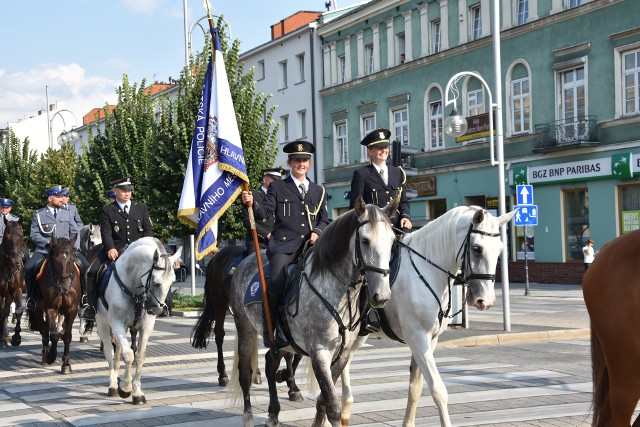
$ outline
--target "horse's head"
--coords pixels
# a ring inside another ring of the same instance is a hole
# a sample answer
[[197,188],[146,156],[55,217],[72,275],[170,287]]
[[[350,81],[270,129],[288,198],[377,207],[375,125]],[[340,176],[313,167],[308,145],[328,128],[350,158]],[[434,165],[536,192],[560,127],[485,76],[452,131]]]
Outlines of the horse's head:
[[181,256],[182,250],[182,246],[172,255],[164,254],[158,249],[154,252],[153,261],[153,265],[150,271],[145,288],[145,293],[144,308],[147,313],[151,315],[160,315],[163,311],[165,304],[164,302],[171,285],[175,280],[174,263]]
[[5,217],[3,218],[5,227],[2,243],[2,250],[5,257],[11,260],[12,263],[16,265],[22,263],[23,256],[22,252],[24,246],[22,222],[22,218],[20,218],[16,221],[10,221]]
[[[461,263],[461,273],[468,285],[467,296],[467,304],[474,306],[480,310],[486,310],[492,307],[496,300],[494,287],[495,279],[495,272],[498,258],[503,249],[503,244],[500,238],[500,227],[511,220],[515,212],[511,212],[499,217],[495,217],[482,208],[472,207],[470,212],[466,216],[466,221],[462,221],[458,229],[458,240],[461,244],[457,256]],[[470,223],[467,218],[472,215]]]
[[[358,218],[358,223],[352,241],[353,248],[352,252],[354,261],[361,275],[365,277],[369,301],[372,306],[377,308],[382,307],[391,296],[389,277],[389,267],[395,235],[388,217],[381,209],[374,205],[365,205],[363,198],[358,196],[354,207],[354,211]],[[397,201],[394,201],[395,205],[388,209],[392,215],[397,209]]]
[[75,280],[79,274],[74,261],[74,245],[77,237],[75,234],[71,240],[64,238],[57,238],[53,235],[49,245],[49,249],[47,257],[49,268],[53,270],[52,284],[56,286],[60,292],[65,293],[71,289]]

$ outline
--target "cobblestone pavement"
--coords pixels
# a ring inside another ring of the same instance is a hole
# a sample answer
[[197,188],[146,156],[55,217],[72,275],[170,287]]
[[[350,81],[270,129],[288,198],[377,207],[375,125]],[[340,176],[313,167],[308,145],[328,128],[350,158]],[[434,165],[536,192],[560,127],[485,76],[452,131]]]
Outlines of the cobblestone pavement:
[[[531,285],[531,295],[524,297],[521,286],[516,284],[510,290],[511,331],[505,333],[501,301],[489,312],[469,311],[469,329],[453,328],[442,335],[436,354],[436,360],[449,392],[449,411],[454,426],[590,426],[591,381],[587,317],[579,286],[556,285],[552,286]],[[197,318],[173,316],[158,319],[149,347],[142,382],[147,401],[147,405],[133,406],[130,400],[106,397],[108,379],[105,363],[95,334],[85,343],[79,343],[76,332],[71,354],[72,375],[60,375],[60,360],[48,367],[40,364],[40,337],[32,332],[24,331],[22,346],[0,349],[0,425],[121,426],[224,426],[241,425],[241,406],[230,403],[228,390],[217,385],[216,358],[212,342],[207,350],[195,350],[190,345],[190,334]],[[372,337],[356,355],[350,371],[355,399],[350,426],[401,426],[406,404],[410,352],[406,346],[388,340]],[[305,393],[305,402],[295,403],[286,400],[286,389],[281,387],[281,422],[286,426],[310,426],[315,410],[315,397]],[[416,425],[437,426],[440,421],[426,385],[418,409]],[[257,426],[263,424],[266,418],[268,396],[266,384],[253,386],[253,408]],[[226,325],[225,360],[230,371],[235,332],[232,320],[228,315]],[[299,374],[299,383],[304,383],[304,375]]]

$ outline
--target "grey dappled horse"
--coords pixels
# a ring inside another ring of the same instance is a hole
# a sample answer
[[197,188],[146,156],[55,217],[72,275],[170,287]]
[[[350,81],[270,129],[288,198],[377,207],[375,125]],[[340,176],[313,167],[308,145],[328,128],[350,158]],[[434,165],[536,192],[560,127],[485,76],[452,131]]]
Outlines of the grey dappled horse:
[[[165,299],[171,285],[175,281],[174,262],[181,256],[182,248],[178,249],[174,255],[168,255],[162,243],[154,237],[144,237],[131,244],[113,264],[113,271],[103,298],[98,299],[96,321],[98,332],[103,344],[104,354],[109,366],[109,380],[108,397],[118,396],[126,398],[132,395],[132,403],[137,404],[146,403],[141,384],[142,367],[145,359],[147,342],[154,328],[156,316],[162,313]],[[134,353],[127,337],[130,329],[138,332],[138,350]],[[119,377],[120,357],[125,361],[125,368],[122,384]],[[132,381],[132,368],[135,361],[135,374]],[[115,355],[111,339],[115,341]]]
[[80,252],[86,257],[90,249],[95,246],[102,243],[102,240],[99,225],[88,224],[83,226],[80,232]]
[[[403,426],[414,426],[417,404],[423,389],[423,374],[426,379],[439,414],[442,427],[451,425],[447,407],[448,396],[446,388],[437,369],[434,354],[439,335],[447,328],[451,317],[451,280],[468,284],[466,303],[480,310],[487,310],[495,304],[494,282],[497,261],[503,247],[498,228],[511,220],[515,211],[496,218],[482,208],[461,206],[454,208],[415,232],[405,235],[400,242],[401,250],[399,272],[392,286],[393,297],[382,309],[395,339],[404,341],[411,349],[412,353],[408,402]],[[350,360],[344,370],[342,378],[343,420],[348,423],[353,398],[350,387],[349,370]],[[366,340],[367,336],[359,338],[358,347]]]
[[[340,402],[335,391],[335,382],[352,353],[359,329],[361,316],[359,304],[359,292],[366,292],[371,306],[382,307],[390,297],[388,269],[395,235],[385,212],[373,205],[365,205],[360,197],[354,209],[335,219],[325,230],[315,244],[305,261],[299,293],[299,299],[283,310],[296,348],[310,356],[312,367],[322,393],[317,404],[320,414],[313,425],[319,425],[325,414],[334,427],[340,425]],[[257,365],[257,334],[263,330],[263,310],[260,304],[244,305],[244,295],[257,269],[256,257],[254,253],[239,264],[231,283],[231,304],[237,329],[236,350],[233,363],[232,386],[234,396],[239,397],[241,387],[244,405],[243,426],[254,425],[250,399],[251,376]],[[273,354],[270,349],[266,355],[265,373],[268,381],[270,400],[267,426],[279,425],[278,417],[280,410],[276,386],[276,372],[284,351]],[[394,213],[398,206],[396,200],[389,210]],[[292,351],[292,347],[285,347],[285,351]]]

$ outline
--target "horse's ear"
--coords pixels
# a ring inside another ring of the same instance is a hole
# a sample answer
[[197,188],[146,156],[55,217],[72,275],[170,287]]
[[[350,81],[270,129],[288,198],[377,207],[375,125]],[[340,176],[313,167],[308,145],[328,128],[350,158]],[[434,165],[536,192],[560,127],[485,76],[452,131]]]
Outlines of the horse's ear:
[[477,225],[483,222],[485,213],[484,209],[478,209],[475,213],[473,217],[473,224]]
[[156,249],[154,253],[154,257],[153,260],[154,264],[157,263],[158,260],[160,255],[159,256],[159,251]]
[[400,197],[394,197],[391,201],[383,210],[386,213],[387,217],[391,218],[398,210],[400,202]]
[[356,199],[355,203],[354,208],[358,217],[362,217],[366,210],[366,205],[362,196],[358,196]]
[[182,253],[182,246],[178,248],[174,254],[169,257],[171,261],[171,264],[174,265],[177,259],[179,259]]
[[512,219],[516,212],[516,210],[511,211],[499,217],[498,218],[499,224],[502,225],[509,222]]
[[18,225],[21,226],[22,226],[23,222],[23,218],[21,217],[20,216],[17,222]]

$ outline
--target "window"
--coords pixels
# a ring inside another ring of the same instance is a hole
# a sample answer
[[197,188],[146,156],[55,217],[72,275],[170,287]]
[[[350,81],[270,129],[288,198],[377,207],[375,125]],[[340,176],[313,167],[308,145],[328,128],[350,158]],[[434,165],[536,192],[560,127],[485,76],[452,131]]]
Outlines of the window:
[[580,6],[581,2],[581,0],[568,0],[568,7],[570,8],[574,8]]
[[306,125],[306,110],[300,110],[302,111],[298,111],[298,120],[299,138],[306,138],[307,134]]
[[517,8],[516,12],[517,16],[517,25],[522,25],[526,23],[528,18],[528,0],[517,0]]
[[280,69],[280,89],[284,89],[288,87],[287,80],[287,61],[284,61],[279,63]]
[[339,122],[335,124],[335,137],[337,160],[337,165],[348,165],[349,161],[348,156],[348,145],[347,126],[346,122]]
[[640,229],[640,185],[635,184],[635,185],[618,186],[619,213],[620,217],[621,233],[622,234]]
[[428,212],[430,221],[436,219],[447,212],[446,199],[436,199],[428,201]]
[[444,147],[443,130],[443,123],[442,100],[429,103],[429,149],[432,150],[440,149]]
[[514,134],[528,133],[530,129],[530,104],[529,77],[520,79],[511,82],[511,90],[512,94],[511,103],[511,128]]
[[402,145],[409,145],[409,130],[408,115],[408,111],[407,107],[403,107],[403,108],[392,111],[393,120],[394,138],[400,141]]
[[265,77],[265,67],[264,60],[259,60],[256,66],[256,80],[263,80]]
[[372,74],[374,71],[374,53],[373,44],[372,44],[365,46],[365,66],[366,74]]
[[[361,139],[363,139],[366,135],[375,130],[376,126],[375,115],[371,114],[372,115],[361,116]],[[361,146],[361,162],[367,162],[368,158],[367,147],[365,146]]]
[[623,86],[622,90],[623,108],[623,115],[640,114],[640,49],[632,51],[624,53],[622,56],[622,75]]
[[560,83],[560,118],[562,125],[558,130],[562,133],[557,136],[559,141],[574,141],[586,138],[588,141],[588,127],[585,120],[586,110],[586,89],[585,70],[584,65],[576,68],[562,71],[559,73]]
[[583,256],[582,249],[586,242],[590,238],[589,219],[589,198],[587,189],[576,189],[574,190],[565,190],[563,195],[565,219],[565,243],[566,259],[570,260],[583,261]]
[[338,57],[338,82],[343,84],[346,80],[346,60],[345,55],[342,55]]
[[431,33],[432,53],[437,53],[441,51],[441,24],[440,20],[435,20],[431,22]]
[[482,89],[477,90],[468,91],[467,98],[468,114],[470,117],[482,114],[485,112],[484,103],[484,94]]
[[397,64],[403,64],[405,61],[405,33],[400,33],[396,35],[396,48],[397,46],[396,52],[397,56],[396,61]]
[[470,20],[471,28],[472,40],[476,40],[482,37],[482,24],[481,9],[481,5],[477,4],[470,8]]
[[281,116],[281,127],[282,143],[285,143],[289,142],[289,119],[288,115],[284,115],[286,116]]
[[298,83],[306,81],[305,80],[305,57],[304,53],[303,53],[296,56],[297,65],[298,71]]

